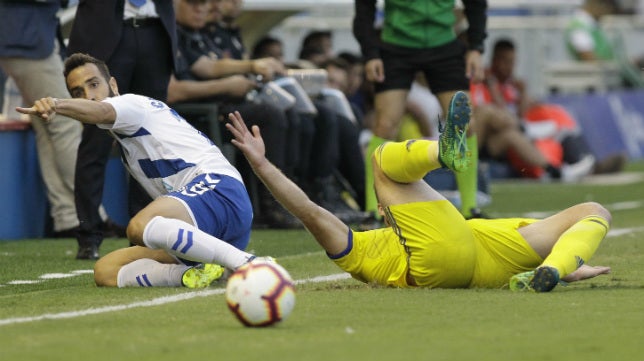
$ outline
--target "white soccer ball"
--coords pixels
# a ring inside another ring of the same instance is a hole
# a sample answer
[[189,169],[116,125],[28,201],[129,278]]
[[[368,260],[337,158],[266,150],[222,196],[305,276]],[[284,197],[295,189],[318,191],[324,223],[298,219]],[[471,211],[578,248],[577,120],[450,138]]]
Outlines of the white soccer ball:
[[272,261],[264,260],[253,260],[237,269],[228,279],[225,296],[229,308],[242,324],[249,327],[261,327],[273,325],[286,319],[293,310],[295,303],[295,293],[293,281],[289,274],[283,267]]

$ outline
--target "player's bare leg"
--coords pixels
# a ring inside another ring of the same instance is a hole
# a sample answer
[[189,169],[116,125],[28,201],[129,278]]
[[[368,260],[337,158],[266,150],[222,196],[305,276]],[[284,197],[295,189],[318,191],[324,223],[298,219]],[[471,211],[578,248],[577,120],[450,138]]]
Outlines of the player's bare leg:
[[383,207],[397,204],[444,199],[440,194],[427,185],[422,179],[428,172],[443,166],[458,172],[466,170],[470,163],[465,136],[469,125],[470,113],[469,100],[464,92],[458,92],[452,99],[444,127],[438,142],[427,140],[409,140],[401,142],[388,142],[378,147],[374,153],[373,160],[376,193],[380,202]]
[[605,268],[582,269],[577,275],[573,273],[579,269],[591,258],[608,231],[611,218],[610,213],[602,206],[593,202],[587,202],[569,208],[552,216],[518,229],[520,233],[532,247],[544,260],[536,270],[513,276],[510,281],[510,288],[514,290],[533,290],[539,292],[547,292],[552,290],[560,280],[572,274],[571,278],[593,277],[606,272]]
[[375,95],[374,101],[376,118],[372,128],[373,134],[369,142],[366,150],[365,175],[365,211],[373,213],[377,217],[377,206],[378,202],[374,190],[374,176],[371,158],[376,148],[383,144],[387,141],[391,141],[397,138],[402,118],[406,109],[406,100],[409,90],[397,89],[382,92]]
[[[464,139],[467,147],[467,151],[468,165],[467,169],[457,172],[455,176],[460,196],[461,206],[460,210],[464,217],[468,218],[481,217],[481,212],[478,208],[477,201],[478,173],[478,136],[472,128],[472,124],[476,124],[476,119],[471,119],[471,123],[466,131]],[[443,114],[447,114],[449,116],[451,108],[453,104],[452,100],[456,94],[462,94],[469,99],[469,92],[457,91],[449,91],[436,94],[443,110]]]

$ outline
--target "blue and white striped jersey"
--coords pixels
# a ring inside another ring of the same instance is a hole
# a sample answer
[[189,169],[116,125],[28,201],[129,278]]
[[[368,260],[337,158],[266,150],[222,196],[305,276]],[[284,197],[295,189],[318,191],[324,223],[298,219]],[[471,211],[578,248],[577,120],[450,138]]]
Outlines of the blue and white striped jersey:
[[116,112],[116,121],[112,124],[98,124],[100,128],[109,130],[122,147],[125,165],[132,175],[153,198],[182,188],[198,175],[208,173],[227,175],[243,182],[240,173],[232,166],[213,142],[193,127],[175,111],[162,102],[151,98],[132,94],[127,94],[103,100],[112,105]]

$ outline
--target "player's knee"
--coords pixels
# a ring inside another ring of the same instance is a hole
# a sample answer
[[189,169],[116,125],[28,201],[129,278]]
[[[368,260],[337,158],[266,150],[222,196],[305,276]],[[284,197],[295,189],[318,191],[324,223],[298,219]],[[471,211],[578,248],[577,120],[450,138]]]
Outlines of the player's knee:
[[612,216],[610,212],[602,205],[596,202],[586,202],[587,206],[590,207],[592,214],[596,215],[603,218],[610,224],[612,220]]
[[104,258],[100,258],[95,264],[94,269],[94,279],[97,286],[102,287],[117,287],[117,278],[118,270],[114,270],[114,267],[112,267],[108,259]]
[[600,204],[596,202],[586,202],[577,206],[580,210],[579,215],[583,218],[591,216],[594,216],[602,218],[609,224],[611,223],[612,217],[609,211],[605,207]]
[[149,219],[142,217],[138,215],[133,217],[128,224],[126,231],[128,240],[133,243],[139,245],[143,246],[143,234],[146,226],[149,221]]

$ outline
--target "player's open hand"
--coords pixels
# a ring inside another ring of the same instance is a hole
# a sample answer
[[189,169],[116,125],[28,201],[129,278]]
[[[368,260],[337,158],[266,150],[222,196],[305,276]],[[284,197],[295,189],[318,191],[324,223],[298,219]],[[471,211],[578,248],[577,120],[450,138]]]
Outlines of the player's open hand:
[[265,155],[265,145],[260,133],[260,128],[256,125],[252,125],[252,134],[249,130],[239,112],[229,113],[229,122],[226,123],[226,127],[232,134],[234,138],[231,142],[238,148],[239,148],[248,160],[252,167],[256,167],[266,160]]
[[562,278],[563,281],[568,282],[573,282],[593,278],[597,276],[610,273],[611,268],[606,266],[599,266],[581,265],[578,269]]
[[55,117],[56,113],[56,104],[57,100],[54,98],[48,97],[46,98],[41,98],[40,100],[36,100],[33,106],[29,108],[16,107],[16,111],[23,114],[34,115],[46,121],[51,121]]

